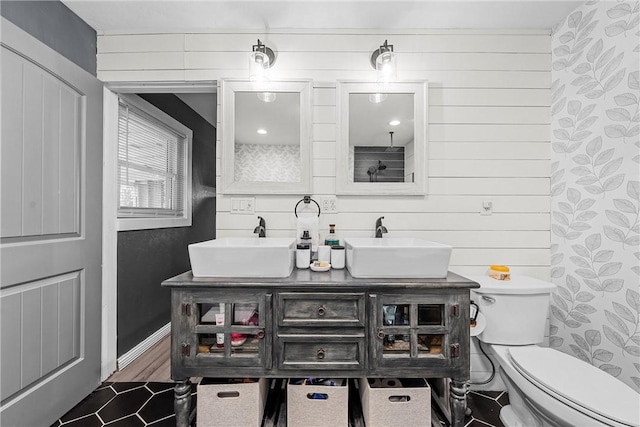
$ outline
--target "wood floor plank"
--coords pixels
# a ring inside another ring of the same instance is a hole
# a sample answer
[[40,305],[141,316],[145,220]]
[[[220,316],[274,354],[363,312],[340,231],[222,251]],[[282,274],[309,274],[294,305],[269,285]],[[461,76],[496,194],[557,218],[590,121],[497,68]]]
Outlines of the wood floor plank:
[[170,335],[168,334],[157,343],[123,369],[113,374],[106,380],[112,382],[172,382],[170,375]]

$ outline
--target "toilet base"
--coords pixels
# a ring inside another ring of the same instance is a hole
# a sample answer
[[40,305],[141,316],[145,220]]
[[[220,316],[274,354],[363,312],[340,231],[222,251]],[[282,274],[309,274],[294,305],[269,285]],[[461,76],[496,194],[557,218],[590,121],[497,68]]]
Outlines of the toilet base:
[[509,359],[508,346],[490,345],[491,351],[500,365],[499,372],[506,385],[509,395],[510,409],[504,409],[504,416],[501,409],[500,418],[507,427],[544,427],[605,426],[616,427],[629,426],[625,424],[621,424],[614,421],[603,422],[573,408],[531,383],[518,372]]
[[510,405],[506,405],[500,410],[499,417],[505,427],[528,427],[523,424],[521,420],[517,416]]

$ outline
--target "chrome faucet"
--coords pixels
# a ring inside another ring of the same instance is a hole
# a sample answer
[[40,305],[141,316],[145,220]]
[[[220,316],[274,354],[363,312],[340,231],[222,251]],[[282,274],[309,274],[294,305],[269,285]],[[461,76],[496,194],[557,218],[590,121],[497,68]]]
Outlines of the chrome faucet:
[[266,223],[264,219],[260,216],[258,216],[259,221],[259,225],[255,228],[253,232],[258,234],[258,238],[262,238],[266,237]]
[[383,237],[383,233],[387,233],[388,231],[386,227],[382,225],[382,219],[384,219],[384,217],[380,217],[376,220],[375,227],[375,237],[377,238],[381,238]]

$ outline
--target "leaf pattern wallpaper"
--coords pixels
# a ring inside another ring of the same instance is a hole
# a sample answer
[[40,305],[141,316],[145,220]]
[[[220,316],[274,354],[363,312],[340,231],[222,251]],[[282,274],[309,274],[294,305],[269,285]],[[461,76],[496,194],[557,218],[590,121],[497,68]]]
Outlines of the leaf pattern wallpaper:
[[551,138],[551,276],[558,289],[552,296],[549,345],[579,358],[602,369],[640,392],[640,142],[640,112],[639,39],[640,4],[636,1],[587,1],[554,28],[552,35]]
[[295,145],[238,144],[238,142],[235,146],[235,180],[242,182],[299,182],[301,178],[300,165],[300,147]]

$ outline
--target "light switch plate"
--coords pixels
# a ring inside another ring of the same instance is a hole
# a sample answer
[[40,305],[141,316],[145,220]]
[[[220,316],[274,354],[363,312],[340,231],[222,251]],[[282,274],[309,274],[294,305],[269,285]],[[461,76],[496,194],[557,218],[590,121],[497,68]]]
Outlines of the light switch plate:
[[240,198],[231,198],[231,214],[255,214],[255,197],[244,197]]

